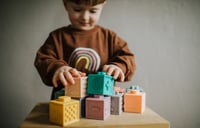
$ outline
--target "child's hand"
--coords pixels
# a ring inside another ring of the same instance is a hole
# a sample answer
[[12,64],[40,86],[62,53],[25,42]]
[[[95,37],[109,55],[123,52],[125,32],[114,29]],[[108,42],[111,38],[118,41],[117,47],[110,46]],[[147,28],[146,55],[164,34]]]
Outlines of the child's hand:
[[123,82],[124,80],[124,76],[125,78],[123,71],[121,70],[122,69],[115,65],[105,65],[103,66],[103,70],[105,73],[106,71],[108,75],[112,75],[115,80],[119,79],[120,82]]
[[59,81],[65,86],[67,86],[68,82],[70,84],[75,84],[75,82],[73,78],[74,77],[81,77],[86,75],[85,73],[78,71],[74,68],[67,66],[63,66],[61,67],[54,73],[53,78],[52,80],[53,84],[54,87],[58,87],[58,81]]

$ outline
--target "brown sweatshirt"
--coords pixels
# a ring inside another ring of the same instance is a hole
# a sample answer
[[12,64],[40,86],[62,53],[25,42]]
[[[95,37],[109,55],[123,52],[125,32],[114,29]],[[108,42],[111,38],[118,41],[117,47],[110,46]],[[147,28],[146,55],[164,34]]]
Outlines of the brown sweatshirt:
[[[91,30],[85,31],[77,30],[70,27],[72,26],[66,26],[68,27],[63,27],[51,32],[49,36],[45,42],[38,51],[35,61],[35,65],[44,83],[48,85],[52,86],[52,78],[54,73],[58,68],[62,66],[67,65],[74,67],[83,72],[89,73],[93,73],[97,71],[102,71],[103,65],[108,64],[115,64],[121,68],[125,75],[125,80],[130,81],[134,73],[136,67],[133,53],[129,49],[127,44],[124,40],[117,36],[117,34],[110,30],[102,27],[101,26],[97,26]],[[77,48],[81,48],[77,51],[76,50]],[[83,56],[79,56],[80,53]],[[87,47],[89,49],[87,52]]]

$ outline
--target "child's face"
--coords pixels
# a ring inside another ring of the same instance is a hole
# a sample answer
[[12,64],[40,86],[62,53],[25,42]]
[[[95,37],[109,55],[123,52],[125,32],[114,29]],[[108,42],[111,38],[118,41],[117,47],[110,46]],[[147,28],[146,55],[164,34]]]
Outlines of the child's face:
[[65,4],[65,7],[68,12],[68,15],[70,20],[73,27],[80,30],[88,30],[92,29],[96,25],[99,20],[102,9],[104,5],[104,3],[96,5],[95,6],[82,4],[79,5],[71,2],[67,2],[67,4]]

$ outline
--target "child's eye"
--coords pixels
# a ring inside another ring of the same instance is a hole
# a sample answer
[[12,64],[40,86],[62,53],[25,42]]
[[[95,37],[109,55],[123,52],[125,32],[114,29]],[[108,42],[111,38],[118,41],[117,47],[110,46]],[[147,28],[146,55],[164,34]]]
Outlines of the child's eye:
[[82,10],[79,8],[74,8],[73,10],[76,12],[80,12]]
[[95,10],[90,10],[90,13],[97,13],[97,12],[96,8]]

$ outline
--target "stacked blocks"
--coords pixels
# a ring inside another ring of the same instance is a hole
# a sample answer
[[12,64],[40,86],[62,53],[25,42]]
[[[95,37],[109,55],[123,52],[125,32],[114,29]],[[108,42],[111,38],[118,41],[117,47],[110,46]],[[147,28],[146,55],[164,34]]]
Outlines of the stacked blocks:
[[115,95],[111,96],[111,114],[114,115],[120,115],[122,113],[123,99],[123,93],[120,93],[116,92]]
[[84,97],[88,94],[86,93],[87,81],[87,77],[76,77],[78,78],[74,78],[75,82],[75,84],[73,85],[67,85],[65,88],[65,95],[68,96],[75,98],[79,98]]
[[124,111],[127,112],[142,113],[144,112],[145,108],[145,93],[143,92],[141,92],[137,90],[132,90],[130,91],[124,95]]
[[87,98],[86,101],[86,118],[101,120],[105,120],[109,115],[110,117],[110,99],[111,101],[110,97],[105,97],[101,95],[96,95],[93,97]]
[[96,74],[89,74],[88,77],[88,82],[87,93],[90,94],[105,95],[112,96],[114,93],[114,80],[112,76],[106,75],[106,73],[104,72],[99,72]]
[[52,100],[50,101],[49,112],[49,117],[51,122],[57,124],[64,126],[65,126],[72,123],[79,121],[80,109],[79,101],[73,100],[69,97],[65,96],[62,96],[60,97],[56,100]]
[[67,85],[65,88],[65,95],[73,98],[74,99],[79,100],[80,104],[80,117],[85,117],[85,98],[87,95],[86,89],[87,87],[87,79],[89,78],[85,77],[76,77],[74,78],[75,84],[71,85]]
[[[55,97],[59,99],[55,100],[51,100],[49,110],[49,117],[51,122],[57,124],[64,126],[79,121],[79,117],[85,117],[91,119],[104,120],[110,116],[110,114],[115,115],[121,115],[122,111],[127,112],[140,113],[144,112],[145,108],[145,94],[143,90],[138,86],[132,86],[126,89],[126,91],[120,87],[114,86],[114,80],[112,76],[110,76],[103,72],[99,72],[96,74],[89,74],[88,77],[80,77],[74,78],[76,84],[72,85],[68,85],[63,89],[56,92]],[[64,94],[66,96],[59,96]]]

